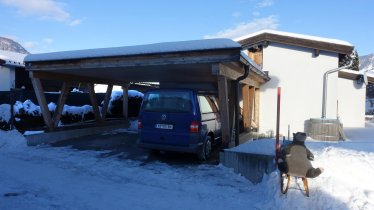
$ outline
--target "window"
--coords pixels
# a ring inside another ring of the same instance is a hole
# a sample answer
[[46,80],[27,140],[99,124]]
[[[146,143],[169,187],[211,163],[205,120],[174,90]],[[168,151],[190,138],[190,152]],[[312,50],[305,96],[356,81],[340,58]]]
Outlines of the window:
[[201,113],[210,113],[214,112],[212,108],[212,102],[208,97],[204,96],[198,96],[199,100],[199,102]]
[[190,92],[176,91],[157,91],[155,92],[151,92],[145,95],[144,98],[143,106],[145,111],[154,112],[182,112],[186,113],[192,111],[191,94]]

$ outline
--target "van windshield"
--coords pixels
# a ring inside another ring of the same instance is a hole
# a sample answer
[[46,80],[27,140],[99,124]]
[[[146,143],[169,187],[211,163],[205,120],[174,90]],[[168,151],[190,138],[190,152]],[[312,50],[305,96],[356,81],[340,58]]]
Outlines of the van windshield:
[[154,92],[149,92],[144,96],[143,105],[143,109],[144,111],[153,112],[180,112],[187,113],[192,111],[192,96],[191,92],[183,91],[156,91]]

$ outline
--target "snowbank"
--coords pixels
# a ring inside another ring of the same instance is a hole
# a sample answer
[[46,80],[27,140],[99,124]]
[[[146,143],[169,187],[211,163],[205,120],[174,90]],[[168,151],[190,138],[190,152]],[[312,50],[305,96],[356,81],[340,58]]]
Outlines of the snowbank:
[[0,130],[0,151],[9,150],[16,150],[23,149],[27,147],[27,141],[21,133],[20,133],[16,130],[6,131]]
[[10,108],[11,108],[9,104],[1,104],[0,107],[0,121],[10,122],[9,121],[11,116],[10,113]]

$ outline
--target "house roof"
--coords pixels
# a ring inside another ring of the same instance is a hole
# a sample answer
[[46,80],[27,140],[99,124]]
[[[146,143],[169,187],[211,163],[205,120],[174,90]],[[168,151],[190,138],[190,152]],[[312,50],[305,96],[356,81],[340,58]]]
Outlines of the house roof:
[[293,33],[271,30],[262,30],[257,32],[244,36],[236,38],[235,41],[239,42],[243,47],[243,48],[247,48],[261,44],[267,41],[271,42],[275,42],[304,47],[320,50],[335,52],[341,54],[350,54],[354,47],[351,43],[344,41],[335,39],[325,38],[314,36]]
[[0,62],[1,65],[12,66],[20,67],[24,67],[24,59],[26,55],[27,54],[23,54],[9,51],[0,50],[0,60],[3,62]]

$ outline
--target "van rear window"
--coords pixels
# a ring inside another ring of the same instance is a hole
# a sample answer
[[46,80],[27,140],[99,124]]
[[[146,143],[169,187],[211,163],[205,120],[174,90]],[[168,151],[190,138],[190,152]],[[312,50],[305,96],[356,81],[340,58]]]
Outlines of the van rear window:
[[144,111],[153,112],[172,112],[176,113],[181,112],[185,113],[193,111],[192,110],[192,96],[190,92],[180,91],[158,91],[154,92],[150,92],[145,95],[143,101],[143,109]]

